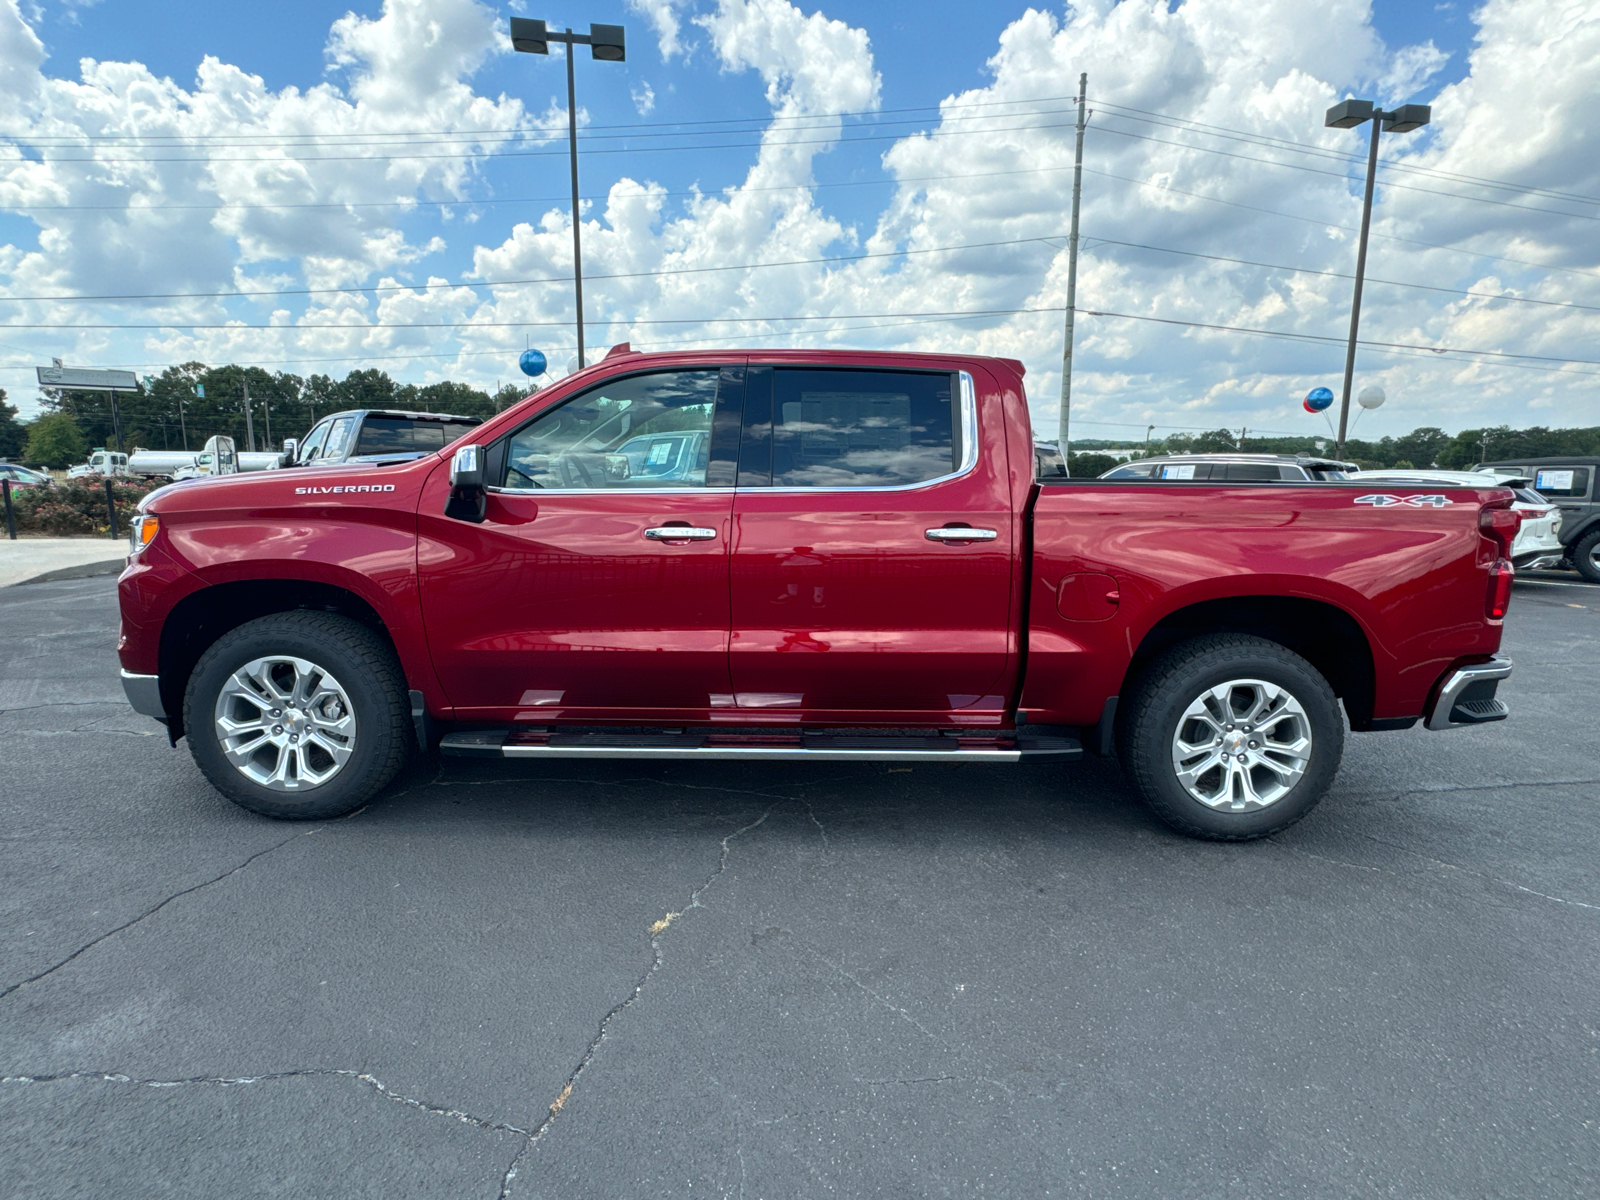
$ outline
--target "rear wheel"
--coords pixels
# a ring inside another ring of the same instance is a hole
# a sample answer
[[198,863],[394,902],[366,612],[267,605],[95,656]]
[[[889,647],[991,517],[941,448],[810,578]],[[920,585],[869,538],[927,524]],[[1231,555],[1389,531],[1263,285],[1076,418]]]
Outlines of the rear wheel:
[[325,819],[355,810],[390,781],[404,763],[411,735],[404,679],[391,648],[371,630],[341,615],[300,611],[259,618],[227,633],[204,653],[191,676],[185,693],[184,723],[194,760],[216,789],[250,811],[284,819]]
[[1572,548],[1571,554],[1573,565],[1583,577],[1593,583],[1600,583],[1600,529],[1596,529],[1583,536]]
[[1197,638],[1168,651],[1143,675],[1118,738],[1123,764],[1143,798],[1166,823],[1189,835],[1218,840],[1244,840],[1270,835],[1298,821],[1316,805],[1333,781],[1342,755],[1344,728],[1337,700],[1324,677],[1304,659],[1276,643],[1255,637],[1227,634]]

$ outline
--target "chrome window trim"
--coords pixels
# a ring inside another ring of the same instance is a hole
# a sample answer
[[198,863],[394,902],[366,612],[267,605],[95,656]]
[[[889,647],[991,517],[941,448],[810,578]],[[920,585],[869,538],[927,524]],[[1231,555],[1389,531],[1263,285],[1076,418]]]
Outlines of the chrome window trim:
[[732,487],[630,488],[626,487],[591,489],[575,489],[535,488],[525,489],[487,486],[486,491],[491,493],[524,496],[554,496],[593,495],[615,496],[628,495],[688,495],[731,494],[739,489]]
[[962,462],[956,470],[944,475],[910,484],[845,487],[727,487],[560,489],[519,489],[490,486],[485,489],[491,493],[540,496],[577,495],[694,495],[739,493],[760,494],[863,494],[908,492],[944,484],[968,475],[976,468],[979,456],[977,409],[974,380],[970,373],[963,370],[958,373],[960,378],[959,401],[963,446]]
[[909,492],[945,484],[970,474],[976,467],[979,455],[977,411],[974,380],[969,371],[958,371],[960,379],[959,400],[963,448],[962,460],[957,469],[944,475],[913,483],[893,485],[836,486],[770,486],[738,488],[740,492],[766,494],[865,494]]

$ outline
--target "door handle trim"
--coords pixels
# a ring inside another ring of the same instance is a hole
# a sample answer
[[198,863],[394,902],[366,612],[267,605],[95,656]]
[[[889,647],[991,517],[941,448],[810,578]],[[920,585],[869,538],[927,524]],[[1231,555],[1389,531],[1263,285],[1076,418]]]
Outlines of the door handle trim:
[[647,540],[662,541],[703,541],[715,539],[718,535],[717,530],[713,528],[685,526],[664,526],[646,528],[642,533]]
[[992,541],[998,538],[997,530],[990,529],[959,527],[940,527],[925,530],[925,539],[936,542],[971,541]]

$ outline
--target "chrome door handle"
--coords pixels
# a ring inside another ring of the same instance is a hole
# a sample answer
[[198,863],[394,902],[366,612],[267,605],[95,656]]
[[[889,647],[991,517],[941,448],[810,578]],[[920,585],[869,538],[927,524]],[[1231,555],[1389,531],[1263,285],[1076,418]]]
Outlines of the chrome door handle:
[[947,526],[925,530],[925,536],[928,540],[938,542],[965,541],[993,541],[999,536],[996,530],[988,529]]
[[660,541],[702,541],[715,539],[718,531],[712,528],[683,526],[646,527],[643,534],[646,539]]

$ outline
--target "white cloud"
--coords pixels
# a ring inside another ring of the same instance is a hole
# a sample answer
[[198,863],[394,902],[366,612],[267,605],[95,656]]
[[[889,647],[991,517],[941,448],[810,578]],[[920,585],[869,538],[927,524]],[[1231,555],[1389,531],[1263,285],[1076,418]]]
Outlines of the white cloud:
[[[1069,97],[1087,70],[1094,114],[1086,144],[1080,308],[1148,319],[1081,316],[1074,418],[1081,436],[1142,435],[1144,424],[1317,431],[1297,402],[1311,384],[1338,386],[1343,347],[1158,323],[1151,318],[1339,338],[1346,327],[1360,189],[1343,156],[1361,156],[1366,132],[1324,130],[1323,109],[1348,93],[1434,104],[1429,130],[1386,139],[1362,333],[1367,339],[1600,359],[1600,313],[1392,287],[1379,279],[1600,307],[1600,226],[1592,204],[1483,186],[1462,176],[1492,176],[1586,198],[1600,195],[1600,169],[1584,120],[1600,101],[1600,21],[1564,0],[1488,0],[1474,15],[1480,34],[1464,79],[1428,94],[1445,57],[1433,45],[1387,47],[1372,29],[1367,1],[1092,0],[1057,15],[1028,8],[1001,31],[984,86],[948,96],[938,117],[885,151],[882,168],[899,183],[874,220],[858,229],[833,216],[812,166],[846,131],[836,113],[875,109],[883,89],[867,31],[778,0],[725,0],[695,20],[721,70],[759,76],[774,119],[740,185],[678,204],[651,178],[622,178],[582,214],[590,346],[628,339],[638,346],[828,344],[960,349],[1023,358],[1039,430],[1053,430],[1062,339],[1059,310],[924,325],[862,319],[859,314],[1061,307],[1073,130]],[[173,210],[172,197],[335,203],[387,194],[416,202],[473,194],[474,172],[458,160],[314,162],[217,146],[190,163],[103,163],[92,169],[19,158],[0,177],[0,204],[122,204],[119,213],[41,213],[38,247],[0,247],[0,278],[10,292],[208,289],[247,279],[359,282],[438,266],[439,243],[412,244],[387,210]],[[560,110],[532,119],[515,101],[476,94],[472,74],[504,45],[492,13],[469,0],[389,0],[378,19],[340,18],[328,40],[331,82],[274,92],[247,71],[208,58],[189,89],[132,64],[86,63],[75,82],[46,75],[43,50],[10,0],[0,1],[0,132],[26,137],[155,131],[199,140],[234,133],[387,135],[416,128],[565,130]],[[481,329],[457,337],[372,327],[377,319],[532,321],[555,362],[567,361],[573,304],[567,285],[482,286],[319,301],[268,335],[221,331],[150,338],[146,355],[246,360],[429,347],[463,354],[440,372],[491,385],[494,370],[472,352],[521,350],[527,330]],[[1361,350],[1357,383],[1382,382],[1391,400],[1361,432],[1499,422],[1594,423],[1592,376]],[[570,273],[572,232],[564,206],[505,230],[483,220],[468,283]],[[665,58],[681,53],[685,6],[634,3],[652,19]],[[159,309],[162,320],[216,320],[220,306],[191,300]],[[128,342],[82,331],[75,353],[127,356]],[[858,262],[749,267],[865,251],[887,256]],[[82,310],[37,302],[16,320],[62,320]],[[749,317],[824,316],[804,333]],[[1551,265],[1541,271],[1483,253]]]
[[647,115],[655,108],[655,91],[648,81],[644,81],[638,87],[631,89],[630,94],[637,112],[641,115]]
[[663,60],[669,60],[676,55],[683,53],[685,48],[680,39],[682,27],[679,12],[687,7],[689,0],[627,0],[628,7],[644,16],[651,24],[656,33],[660,53]]

